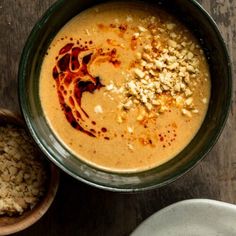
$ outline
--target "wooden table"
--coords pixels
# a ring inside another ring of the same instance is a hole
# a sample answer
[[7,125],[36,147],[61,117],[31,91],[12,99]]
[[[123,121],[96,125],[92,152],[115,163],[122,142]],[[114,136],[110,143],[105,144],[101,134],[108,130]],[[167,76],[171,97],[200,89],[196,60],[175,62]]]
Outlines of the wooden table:
[[[218,142],[213,149],[202,162],[186,175],[175,182],[163,188],[136,194],[122,194],[103,191],[86,185],[75,180],[62,172],[60,187],[55,201],[45,216],[38,222],[28,229],[15,235],[23,236],[52,235],[97,235],[120,236],[127,235],[140,223],[149,216],[160,209],[170,204],[181,200],[193,198],[207,198],[225,201],[232,203],[236,203],[236,95],[236,46],[235,42],[236,36],[236,0],[201,0],[200,2],[210,13],[217,23],[227,44],[233,65],[233,76],[234,84],[233,101],[226,126]],[[55,0],[0,0],[0,107],[5,107],[15,111],[19,111],[17,91],[17,71],[21,52],[26,39],[30,31],[35,23],[43,13]]]

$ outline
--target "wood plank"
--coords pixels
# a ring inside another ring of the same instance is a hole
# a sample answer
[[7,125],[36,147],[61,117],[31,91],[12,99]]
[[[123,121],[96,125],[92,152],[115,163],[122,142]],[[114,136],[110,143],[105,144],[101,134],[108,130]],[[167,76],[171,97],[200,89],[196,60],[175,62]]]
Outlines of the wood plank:
[[[231,111],[225,128],[218,142],[213,149],[201,163],[186,175],[173,183],[163,188],[136,194],[121,194],[108,192],[93,188],[79,182],[62,173],[60,188],[56,199],[52,206],[45,216],[32,227],[22,232],[14,235],[24,236],[33,235],[48,235],[52,236],[61,235],[128,235],[139,223],[158,210],[174,202],[191,198],[208,198],[225,201],[236,204],[236,116],[235,112],[236,104],[236,87],[235,83],[236,65],[236,1],[232,0],[201,0],[200,2],[210,13],[217,23],[229,50],[233,66],[233,77],[234,81],[233,100],[231,107]],[[20,56],[23,46],[30,31],[35,23],[43,13],[55,0],[0,0],[0,50],[1,54],[0,61],[0,106],[9,108],[15,111],[19,111],[17,92],[17,73]]]

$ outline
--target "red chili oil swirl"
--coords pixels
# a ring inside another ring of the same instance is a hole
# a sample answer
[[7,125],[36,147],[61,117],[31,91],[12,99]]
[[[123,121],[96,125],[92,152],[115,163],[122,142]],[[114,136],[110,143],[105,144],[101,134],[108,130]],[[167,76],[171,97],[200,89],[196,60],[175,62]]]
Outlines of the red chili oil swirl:
[[[56,83],[56,87],[60,104],[67,120],[71,125],[74,128],[92,137],[96,137],[97,132],[93,129],[83,127],[83,122],[85,122],[85,119],[89,119],[89,116],[83,108],[81,102],[83,93],[88,92],[93,94],[96,90],[100,90],[104,86],[101,82],[99,77],[96,77],[90,74],[89,69],[90,64],[94,62],[99,56],[112,64],[117,68],[117,65],[114,53],[116,54],[116,51],[105,53],[101,49],[95,50],[89,50],[87,46],[83,47],[76,45],[73,43],[67,43],[59,52],[59,54],[56,58],[56,64],[53,69],[52,74],[54,79]],[[80,56],[82,52],[83,56]]]
[[[53,77],[56,82],[58,95],[60,104],[68,122],[70,123],[72,127],[89,135],[90,136],[95,137],[95,133],[85,129],[81,124],[83,120],[82,113],[89,119],[89,116],[82,107],[81,102],[82,97],[84,92],[94,93],[95,90],[98,90],[104,86],[100,81],[100,77],[95,77],[90,74],[88,70],[88,65],[92,57],[93,53],[88,53],[90,54],[84,56],[80,62],[79,59],[79,55],[81,52],[88,51],[83,48],[77,47],[72,47],[75,45],[72,43],[67,43],[59,52],[59,58],[56,65],[53,69]],[[70,89],[73,89],[72,94],[69,94]],[[64,92],[67,91],[67,93]]]

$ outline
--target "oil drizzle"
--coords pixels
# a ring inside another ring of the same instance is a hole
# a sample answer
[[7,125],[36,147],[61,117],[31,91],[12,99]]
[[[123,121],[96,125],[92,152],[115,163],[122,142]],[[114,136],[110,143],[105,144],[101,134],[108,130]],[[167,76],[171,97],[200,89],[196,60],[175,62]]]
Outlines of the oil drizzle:
[[[88,128],[87,126],[82,123],[89,119],[89,115],[83,108],[81,103],[83,94],[86,92],[93,94],[96,90],[100,90],[104,86],[101,82],[100,77],[91,75],[89,71],[89,66],[93,63],[98,63],[106,61],[110,63],[115,67],[119,66],[120,62],[116,59],[117,55],[115,48],[114,50],[108,52],[104,52],[104,50],[100,48],[96,50],[92,49],[90,50],[87,46],[77,45],[71,42],[66,44],[63,48],[61,48],[56,59],[56,64],[52,71],[52,75],[56,83],[56,87],[59,100],[62,109],[68,122],[69,122],[72,127],[92,137],[95,137],[101,133],[92,128]],[[106,128],[102,128],[103,133],[107,131]],[[96,124],[93,120],[92,123],[94,125]]]
[[[81,122],[83,122],[82,113],[89,119],[89,116],[82,107],[81,101],[84,92],[94,93],[96,89],[97,91],[104,86],[101,82],[99,77],[95,77],[90,74],[88,70],[88,65],[92,57],[93,53],[91,53],[83,57],[81,63],[79,61],[79,54],[85,51],[85,48],[73,47],[74,43],[67,43],[59,52],[60,58],[57,62],[57,65],[53,69],[53,77],[56,82],[57,90],[59,101],[63,110],[67,120],[71,125],[72,127],[89,135],[90,136],[95,137],[94,130],[90,131],[82,127]],[[64,92],[65,91],[72,87],[73,89],[72,95],[68,98]]]

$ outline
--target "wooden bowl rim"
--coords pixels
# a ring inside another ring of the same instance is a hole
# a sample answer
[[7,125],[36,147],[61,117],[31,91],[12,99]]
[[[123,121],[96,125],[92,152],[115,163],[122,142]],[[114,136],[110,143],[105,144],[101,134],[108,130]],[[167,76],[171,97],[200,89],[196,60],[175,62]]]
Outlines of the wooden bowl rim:
[[[59,171],[58,169],[53,163],[49,162],[50,170],[50,182],[49,182],[47,191],[45,195],[36,205],[32,210],[29,210],[24,213],[23,212],[22,218],[17,222],[7,225],[0,226],[0,236],[12,234],[23,230],[27,228],[37,222],[46,212],[49,208],[53,201],[56,195],[58,189],[59,183]],[[17,125],[17,126],[25,128],[25,124],[20,114],[18,114],[7,109],[1,108],[0,109],[0,121],[3,121],[3,123]],[[24,214],[26,214],[25,218]]]

